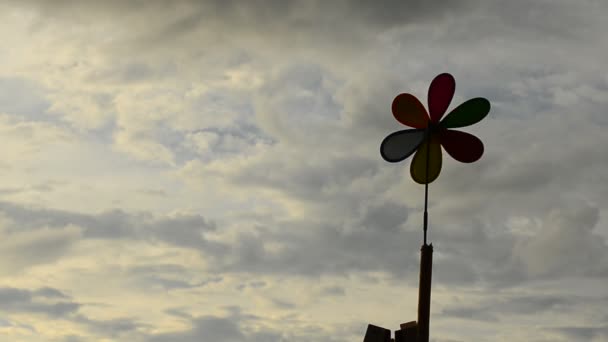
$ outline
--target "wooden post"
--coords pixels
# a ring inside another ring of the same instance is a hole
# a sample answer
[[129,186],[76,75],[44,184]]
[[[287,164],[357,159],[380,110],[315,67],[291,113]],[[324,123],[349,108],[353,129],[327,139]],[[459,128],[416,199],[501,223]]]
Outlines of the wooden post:
[[424,244],[421,248],[420,277],[419,284],[418,321],[417,319],[418,327],[418,342],[428,342],[429,340],[430,306],[431,300],[431,289],[432,267],[432,258],[433,248],[432,244],[428,245]]

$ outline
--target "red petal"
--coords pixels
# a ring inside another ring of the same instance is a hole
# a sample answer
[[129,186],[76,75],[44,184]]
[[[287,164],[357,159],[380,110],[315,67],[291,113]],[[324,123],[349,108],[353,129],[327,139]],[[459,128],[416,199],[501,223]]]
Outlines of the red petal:
[[471,163],[476,161],[483,155],[484,149],[483,143],[474,135],[460,131],[452,130],[441,130],[440,137],[441,144],[447,153],[456,160],[465,163]]
[[426,128],[428,124],[429,118],[426,110],[420,101],[415,96],[406,93],[402,93],[393,100],[392,109],[393,114],[397,121],[407,126],[415,128]]
[[435,77],[429,88],[428,97],[428,103],[431,122],[438,123],[448,108],[455,92],[455,81],[452,75],[447,73],[443,73]]

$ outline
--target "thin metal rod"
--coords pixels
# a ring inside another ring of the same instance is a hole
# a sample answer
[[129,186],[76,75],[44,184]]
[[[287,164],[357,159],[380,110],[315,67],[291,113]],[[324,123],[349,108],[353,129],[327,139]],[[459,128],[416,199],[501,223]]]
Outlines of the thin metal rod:
[[425,200],[424,219],[424,223],[423,227],[424,235],[424,245],[427,245],[427,239],[428,219],[427,204],[428,200],[428,184],[425,184]]

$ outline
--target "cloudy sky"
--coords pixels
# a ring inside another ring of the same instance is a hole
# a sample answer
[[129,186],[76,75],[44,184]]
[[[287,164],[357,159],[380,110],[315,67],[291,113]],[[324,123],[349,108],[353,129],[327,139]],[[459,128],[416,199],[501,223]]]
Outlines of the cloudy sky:
[[430,186],[430,240],[435,246],[430,338],[436,342],[479,341],[608,341],[608,75],[608,2],[602,0],[472,1],[259,0],[143,1],[0,0],[0,252],[0,334],[5,341],[114,341],[339,342],[362,341],[368,322],[396,330],[399,324],[416,319],[418,269],[424,188],[410,180],[409,161],[391,165],[380,158],[379,144],[387,134],[403,128],[392,116],[389,105],[397,94],[408,91],[425,102],[428,85],[435,75],[450,71],[458,83],[451,107],[478,95],[489,99],[493,107],[487,119],[465,130],[483,139],[486,153],[478,163],[462,164],[446,158],[441,176]]

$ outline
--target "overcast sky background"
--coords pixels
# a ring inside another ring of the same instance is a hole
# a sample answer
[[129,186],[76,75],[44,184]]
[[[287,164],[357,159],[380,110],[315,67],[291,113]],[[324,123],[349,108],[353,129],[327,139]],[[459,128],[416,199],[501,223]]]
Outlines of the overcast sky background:
[[391,100],[401,92],[413,93],[425,104],[428,85],[435,75],[449,71],[456,78],[456,93],[451,108],[472,97],[487,97],[493,106],[486,120],[463,130],[476,134],[486,144],[483,159],[467,166],[445,157],[442,175],[430,186],[430,240],[435,247],[430,338],[436,342],[479,341],[608,341],[608,68],[608,1],[602,0],[425,1],[421,0],[131,1],[9,0],[0,3],[0,339],[8,341],[345,342],[362,341],[368,322],[395,330],[400,323],[415,320],[424,188],[410,180],[409,160],[395,165],[382,161],[378,145],[387,134],[403,128],[390,114]]

